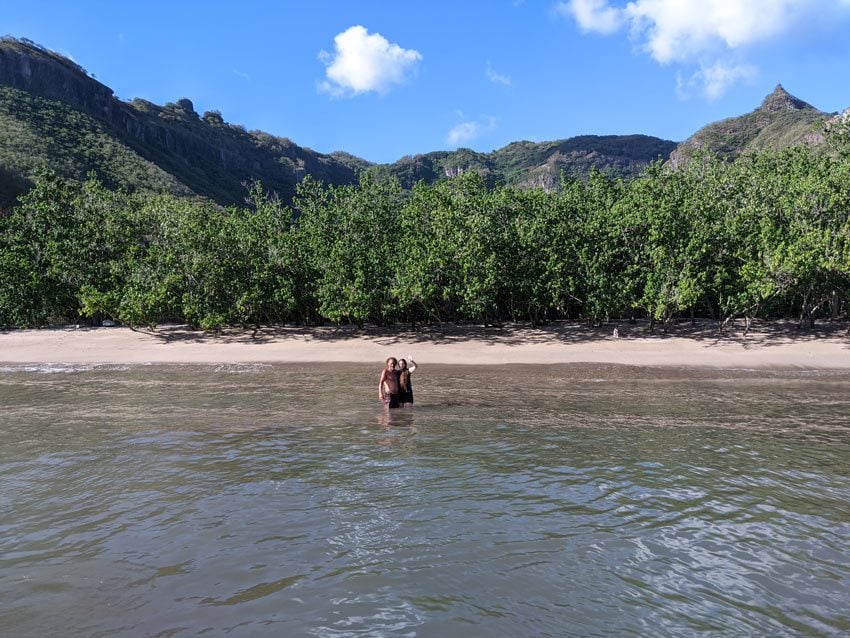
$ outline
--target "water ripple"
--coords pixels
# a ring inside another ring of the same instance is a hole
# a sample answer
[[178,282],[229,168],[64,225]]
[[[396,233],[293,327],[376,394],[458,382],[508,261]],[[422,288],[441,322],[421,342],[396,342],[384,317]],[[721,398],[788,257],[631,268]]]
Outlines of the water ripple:
[[[414,636],[843,635],[850,633],[850,376],[845,373],[702,371],[593,367],[424,368],[416,386],[422,405],[387,419],[373,400],[374,369],[342,366],[206,366],[0,370],[0,598],[4,628],[11,635],[169,636],[216,635]],[[459,402],[457,388],[476,388]]]

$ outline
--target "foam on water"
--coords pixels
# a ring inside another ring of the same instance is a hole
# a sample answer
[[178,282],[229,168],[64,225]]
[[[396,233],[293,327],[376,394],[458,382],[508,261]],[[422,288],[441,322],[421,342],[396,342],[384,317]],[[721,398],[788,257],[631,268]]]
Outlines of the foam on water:
[[132,366],[121,364],[78,364],[56,363],[38,363],[36,364],[14,364],[0,365],[0,373],[25,373],[48,374],[58,374],[75,373],[95,371],[115,372],[117,371],[121,372],[130,370]]

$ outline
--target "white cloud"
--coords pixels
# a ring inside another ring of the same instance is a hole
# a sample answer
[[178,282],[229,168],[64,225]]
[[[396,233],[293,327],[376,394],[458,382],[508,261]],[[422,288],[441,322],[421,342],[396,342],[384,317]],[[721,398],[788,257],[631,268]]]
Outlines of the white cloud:
[[454,147],[470,141],[479,135],[480,129],[480,125],[476,122],[467,121],[455,125],[449,132],[447,138],[448,144]]
[[490,82],[496,84],[500,84],[506,86],[511,86],[512,82],[510,77],[500,73],[496,72],[491,66],[490,62],[488,60],[485,72],[486,76]]
[[752,77],[756,71],[752,66],[743,63],[733,64],[721,61],[731,53],[787,35],[807,19],[821,17],[837,10],[845,12],[850,0],[633,0],[621,6],[612,6],[608,0],[570,0],[556,5],[557,13],[573,18],[583,31],[609,35],[627,27],[631,36],[653,59],[662,64],[696,64],[700,68],[684,84],[702,83],[706,96],[718,97],[737,81]]
[[447,136],[447,142],[451,147],[456,147],[469,142],[478,137],[483,133],[492,130],[496,128],[497,120],[495,117],[487,117],[479,121],[468,120],[457,124],[450,130]]
[[750,0],[743,2],[732,0],[635,0],[622,7],[611,6],[607,0],[569,0],[558,5],[557,9],[559,13],[573,17],[583,31],[611,34],[629,25],[633,37],[643,41],[643,45],[653,58],[662,63],[685,60],[715,50],[719,47],[732,49],[760,42],[777,36],[792,28],[799,18],[817,9],[816,5],[823,5],[847,0]]
[[691,97],[692,92],[697,89],[708,99],[713,100],[722,96],[735,83],[742,80],[751,80],[759,74],[757,70],[753,65],[729,63],[718,61],[708,66],[702,66],[686,80],[677,74],[677,94],[684,99]]
[[326,66],[326,80],[319,84],[319,89],[334,96],[351,96],[369,92],[386,93],[394,85],[404,82],[423,56],[417,50],[405,49],[394,43],[391,43],[379,33],[369,34],[366,27],[355,25],[334,37],[335,53],[331,54],[323,50],[318,57]]
[[714,53],[720,50],[732,50],[772,39],[788,31],[813,4],[810,0],[748,0],[744,2],[725,0],[638,0],[630,3],[622,10],[630,23],[634,35],[645,38],[644,47],[656,61],[663,63],[687,61],[697,56]]
[[556,6],[555,11],[567,17],[572,17],[583,31],[610,34],[620,29],[625,20],[623,10],[608,6],[607,0],[571,0],[567,2],[559,2]]

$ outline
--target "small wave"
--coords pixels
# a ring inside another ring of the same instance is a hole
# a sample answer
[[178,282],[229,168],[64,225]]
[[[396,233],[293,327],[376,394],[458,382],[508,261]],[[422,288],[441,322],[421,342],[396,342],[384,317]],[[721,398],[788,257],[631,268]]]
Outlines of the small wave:
[[214,367],[214,372],[219,373],[233,374],[254,373],[264,372],[272,367],[271,364],[263,364],[259,363],[251,364],[236,364],[231,363],[227,364],[221,364]]
[[74,373],[96,371],[127,371],[131,369],[130,365],[117,364],[74,364],[52,363],[45,363],[41,364],[20,364],[0,366],[0,373],[34,373],[43,374]]

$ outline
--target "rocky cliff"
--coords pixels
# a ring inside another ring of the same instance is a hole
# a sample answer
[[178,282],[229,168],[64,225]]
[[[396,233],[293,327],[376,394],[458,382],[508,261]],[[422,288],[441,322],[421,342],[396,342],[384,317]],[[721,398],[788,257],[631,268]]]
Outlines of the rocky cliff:
[[[295,184],[308,173],[331,184],[355,183],[358,170],[368,166],[367,162],[346,154],[324,155],[296,145],[289,140],[227,124],[219,113],[211,112],[199,117],[190,100],[184,98],[162,107],[143,100],[123,101],[116,99],[112,90],[99,82],[70,60],[25,40],[5,38],[0,41],[0,87],[8,87],[4,94],[6,118],[18,121],[4,123],[7,130],[38,129],[26,115],[40,117],[45,132],[74,138],[75,129],[73,121],[81,116],[67,113],[69,106],[95,122],[85,120],[89,128],[100,128],[102,134],[113,137],[142,163],[150,161],[186,188],[176,189],[180,195],[190,192],[228,204],[242,202],[246,181],[259,180],[286,199],[293,194]],[[79,138],[80,162],[59,162],[59,171],[73,177],[80,177],[99,164],[96,150]],[[0,166],[7,173],[25,176],[33,171],[19,153],[12,153],[12,157],[0,155]],[[41,162],[56,168],[47,156]],[[45,140],[41,146],[50,147],[55,141]]]
[[695,152],[702,148],[732,159],[747,151],[823,142],[822,124],[829,116],[777,87],[753,113],[708,125],[681,144],[644,135],[599,136],[589,135],[548,142],[516,142],[486,154],[463,148],[405,157],[392,164],[376,165],[341,151],[325,155],[297,145],[291,140],[227,123],[218,111],[197,114],[190,99],[182,98],[162,106],[140,99],[125,102],[73,61],[24,39],[0,38],[0,209],[10,206],[16,196],[27,189],[34,173],[42,167],[79,180],[92,170],[109,185],[208,198],[224,204],[242,204],[248,182],[257,180],[287,201],[294,193],[296,184],[307,175],[330,184],[355,184],[361,171],[370,167],[380,175],[397,177],[406,188],[421,180],[432,182],[473,170],[483,175],[489,184],[553,190],[559,186],[561,173],[581,178],[595,168],[628,178],[639,174],[652,161],[669,158],[674,167],[682,165]]
[[111,118],[117,104],[112,90],[88,75],[84,69],[70,60],[24,39],[3,38],[0,42],[0,84],[19,88],[41,96],[62,100],[78,108],[102,117]]

